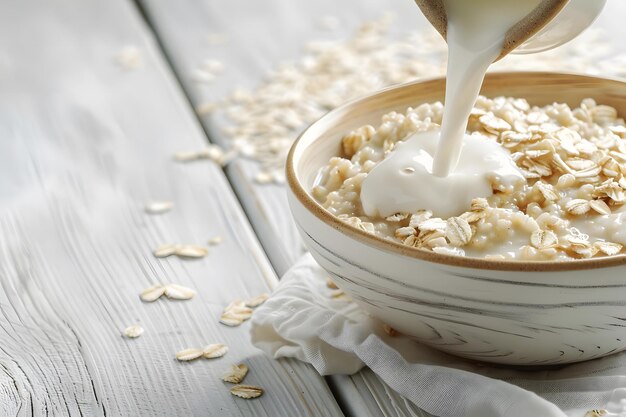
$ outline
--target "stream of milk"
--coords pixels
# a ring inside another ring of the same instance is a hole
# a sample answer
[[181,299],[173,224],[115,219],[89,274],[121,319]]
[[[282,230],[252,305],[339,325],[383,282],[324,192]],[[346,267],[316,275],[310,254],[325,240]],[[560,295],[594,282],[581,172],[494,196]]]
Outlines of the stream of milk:
[[444,0],[448,21],[447,33],[448,57],[445,104],[441,130],[435,134],[429,132],[416,134],[398,147],[382,162],[370,172],[362,184],[361,199],[365,213],[369,216],[386,216],[399,212],[414,212],[421,209],[431,210],[436,216],[445,217],[458,215],[469,207],[472,198],[490,196],[492,192],[491,183],[494,178],[504,179],[508,183],[524,180],[522,175],[511,160],[510,155],[497,144],[485,138],[470,138],[465,134],[468,118],[479,93],[487,68],[500,54],[508,30],[537,6],[541,0]]

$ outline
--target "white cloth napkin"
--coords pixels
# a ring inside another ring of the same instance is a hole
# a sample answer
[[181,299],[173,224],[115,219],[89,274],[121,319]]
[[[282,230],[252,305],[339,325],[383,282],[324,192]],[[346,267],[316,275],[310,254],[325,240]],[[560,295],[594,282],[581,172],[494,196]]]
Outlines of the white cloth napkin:
[[327,274],[318,266],[310,255],[306,255],[285,275],[269,300],[255,311],[252,321],[252,342],[274,358],[293,357],[311,364],[322,374],[353,374],[365,366],[372,369],[386,384],[424,410],[440,417],[582,417],[590,409],[607,409],[607,416],[626,416],[626,354],[622,353],[593,361],[563,367],[532,371],[493,366],[458,358],[436,351],[402,336],[391,337],[383,331],[383,324],[368,315],[349,299],[331,297],[333,291],[326,286]]

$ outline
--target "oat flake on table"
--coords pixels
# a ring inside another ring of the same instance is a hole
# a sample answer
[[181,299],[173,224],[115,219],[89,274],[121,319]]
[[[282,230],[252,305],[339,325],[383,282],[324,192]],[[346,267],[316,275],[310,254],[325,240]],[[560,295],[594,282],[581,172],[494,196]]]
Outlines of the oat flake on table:
[[207,345],[203,348],[189,348],[178,351],[175,355],[176,359],[180,361],[192,361],[201,358],[208,359],[212,359],[219,358],[223,356],[228,352],[229,348],[225,345],[221,343],[215,343]]
[[144,330],[141,326],[137,325],[131,325],[124,329],[124,336],[127,338],[137,338],[143,334]]
[[165,213],[169,211],[173,208],[173,203],[170,201],[154,201],[147,203],[144,209],[147,214],[161,214]]
[[159,285],[154,285],[143,290],[140,294],[140,299],[145,302],[152,302],[156,300],[162,296],[165,292],[165,286]]
[[133,70],[137,68],[141,65],[141,53],[140,49],[136,46],[132,45],[125,45],[118,54],[115,55],[114,60],[120,67],[126,70]]
[[199,358],[203,356],[203,349],[195,348],[189,348],[177,352],[175,355],[176,359],[180,361],[191,361]]
[[269,294],[265,293],[261,294],[245,301],[245,305],[248,307],[253,308],[257,307],[264,303],[269,297]]
[[188,300],[192,298],[196,295],[196,291],[187,287],[177,284],[172,284],[162,285],[158,284],[144,289],[140,294],[140,299],[145,302],[151,302],[155,301],[164,295],[169,299],[180,300]]
[[244,364],[239,364],[235,365],[231,365],[227,370],[222,373],[221,379],[226,382],[237,384],[241,383],[247,374],[248,372],[248,367]]
[[206,359],[212,359],[219,358],[223,356],[228,352],[229,348],[225,345],[221,343],[217,343],[213,344],[210,344],[204,347],[202,357]]
[[169,284],[165,286],[164,294],[167,298],[177,300],[188,300],[192,298],[196,295],[196,291],[190,288],[177,284]]
[[251,399],[259,397],[264,394],[264,390],[260,387],[249,385],[237,385],[230,389],[231,394],[244,399]]
[[208,248],[199,245],[185,244],[164,244],[159,246],[153,250],[153,255],[158,258],[164,258],[175,255],[181,258],[202,258],[208,255]]
[[253,312],[252,308],[248,307],[244,301],[240,300],[234,300],[224,309],[220,317],[220,323],[231,327],[235,327],[240,325],[251,317]]

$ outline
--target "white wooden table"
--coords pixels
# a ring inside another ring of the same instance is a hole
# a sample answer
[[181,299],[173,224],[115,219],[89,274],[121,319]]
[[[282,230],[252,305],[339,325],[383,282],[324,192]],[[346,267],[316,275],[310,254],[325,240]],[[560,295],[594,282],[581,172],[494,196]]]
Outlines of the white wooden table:
[[[221,98],[237,85],[253,87],[274,64],[284,59],[298,57],[303,44],[318,34],[317,18],[335,14],[343,24],[336,36],[344,35],[362,20],[375,18],[386,10],[396,10],[400,29],[425,23],[410,0],[295,1],[283,0],[139,0],[54,0],[45,2],[7,0],[0,5],[0,416],[164,416],[187,415],[234,416],[427,416],[392,391],[368,370],[349,377],[322,378],[310,367],[295,360],[271,360],[249,344],[247,326],[232,329],[216,323],[223,307],[235,298],[247,298],[269,290],[303,251],[289,215],[282,186],[260,186],[251,181],[255,163],[237,159],[224,171],[212,163],[177,164],[171,160],[175,151],[199,149],[209,141],[225,144],[217,123],[210,117],[197,118],[192,105]],[[253,401],[235,399],[218,377],[229,364],[245,362],[252,368],[245,382],[267,387],[266,395]],[[156,259],[151,252],[158,245],[171,242],[204,244],[215,234],[225,239],[204,260]],[[142,303],[137,294],[152,284],[174,282],[197,289],[198,295],[191,301]],[[177,350],[220,341],[230,346],[230,352],[221,360],[180,363],[173,358]],[[191,71],[206,57],[222,60],[227,68],[219,82],[201,88],[190,79]],[[137,47],[142,60],[138,68],[128,71],[115,64],[114,58],[127,44]],[[600,23],[618,37],[626,31],[617,18],[625,7],[614,4]],[[145,202],[155,199],[172,200],[176,207],[169,213],[153,217],[143,212]],[[147,330],[141,338],[130,340],[121,337],[122,328],[137,323]],[[204,41],[209,32],[226,33],[229,42],[213,48]]]

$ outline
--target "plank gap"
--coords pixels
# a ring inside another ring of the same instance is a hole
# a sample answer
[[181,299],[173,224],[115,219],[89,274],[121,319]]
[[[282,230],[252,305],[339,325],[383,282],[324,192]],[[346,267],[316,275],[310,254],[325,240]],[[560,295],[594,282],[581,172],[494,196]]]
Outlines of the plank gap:
[[[175,64],[175,60],[170,54],[159,32],[156,28],[156,24],[140,0],[132,0],[147,29],[150,31],[163,58],[172,72],[178,86],[183,93],[191,112],[204,133],[207,144],[217,144],[224,148],[224,143],[212,140],[210,130],[196,111],[191,95],[182,79],[183,75],[179,73],[178,68]],[[275,235],[269,224],[264,222],[250,221],[251,226],[264,251],[278,279],[292,266],[296,259],[286,256],[282,248],[272,249],[276,246],[275,242],[269,242],[268,239],[275,239]],[[248,219],[262,207],[250,204],[250,200],[243,195],[253,191],[248,191],[249,184],[246,178],[246,173],[238,167],[236,161],[221,168],[227,178],[232,190]],[[267,188],[274,185],[266,185]]]

